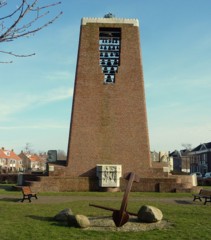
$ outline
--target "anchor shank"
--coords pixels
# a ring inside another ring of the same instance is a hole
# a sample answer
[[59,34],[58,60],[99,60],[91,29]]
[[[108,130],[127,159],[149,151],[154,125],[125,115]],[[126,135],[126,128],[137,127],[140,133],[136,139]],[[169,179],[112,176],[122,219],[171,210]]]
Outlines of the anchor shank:
[[125,211],[126,211],[127,206],[128,198],[129,193],[132,187],[133,182],[135,178],[135,173],[131,173],[129,179],[125,192],[123,197],[121,206],[120,211],[121,213]]

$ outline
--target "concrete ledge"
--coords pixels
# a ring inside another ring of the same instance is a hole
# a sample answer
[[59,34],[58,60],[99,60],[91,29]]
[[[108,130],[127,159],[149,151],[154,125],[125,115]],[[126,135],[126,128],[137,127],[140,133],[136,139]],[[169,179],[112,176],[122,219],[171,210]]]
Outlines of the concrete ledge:
[[82,18],[81,23],[81,25],[86,25],[88,23],[98,23],[115,24],[132,24],[133,26],[137,26],[137,27],[139,26],[139,22],[138,19],[133,19],[117,18]]

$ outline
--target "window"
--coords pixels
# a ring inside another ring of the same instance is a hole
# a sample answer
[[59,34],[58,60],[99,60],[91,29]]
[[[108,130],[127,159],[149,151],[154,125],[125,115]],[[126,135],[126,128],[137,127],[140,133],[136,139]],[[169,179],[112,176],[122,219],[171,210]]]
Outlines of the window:
[[115,75],[118,71],[118,67],[120,64],[120,57],[121,37],[121,29],[119,28],[100,28],[99,37],[99,44],[100,60],[100,64],[102,68],[102,70],[104,74],[104,83],[115,83]]
[[10,156],[10,152],[8,151],[6,151],[4,152],[6,156]]

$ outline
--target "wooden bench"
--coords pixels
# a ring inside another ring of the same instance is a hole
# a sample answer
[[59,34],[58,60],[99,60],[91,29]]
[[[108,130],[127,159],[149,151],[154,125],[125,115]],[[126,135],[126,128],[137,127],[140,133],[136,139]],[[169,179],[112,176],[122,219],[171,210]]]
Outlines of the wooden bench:
[[199,193],[197,194],[193,194],[194,199],[192,200],[194,201],[198,199],[198,200],[202,201],[202,199],[206,200],[204,201],[204,205],[206,205],[207,202],[211,202],[211,191],[209,190],[201,189]]
[[31,198],[33,197],[37,199],[39,199],[37,197],[37,193],[33,193],[31,190],[30,186],[22,186],[21,190],[22,190],[23,197],[21,201],[22,202],[26,199],[30,200],[28,201],[31,202]]

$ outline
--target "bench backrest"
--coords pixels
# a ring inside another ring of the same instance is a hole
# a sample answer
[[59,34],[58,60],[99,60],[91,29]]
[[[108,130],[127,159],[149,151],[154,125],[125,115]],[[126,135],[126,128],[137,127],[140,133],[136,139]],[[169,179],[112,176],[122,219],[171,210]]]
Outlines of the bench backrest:
[[199,194],[203,196],[211,196],[211,191],[209,190],[201,189]]
[[29,186],[23,186],[22,189],[23,194],[28,195],[28,194],[32,194],[31,189]]

